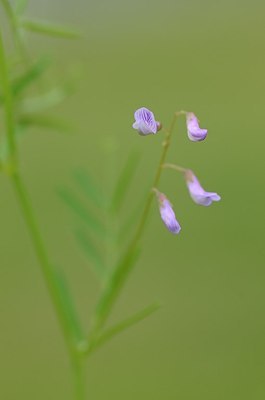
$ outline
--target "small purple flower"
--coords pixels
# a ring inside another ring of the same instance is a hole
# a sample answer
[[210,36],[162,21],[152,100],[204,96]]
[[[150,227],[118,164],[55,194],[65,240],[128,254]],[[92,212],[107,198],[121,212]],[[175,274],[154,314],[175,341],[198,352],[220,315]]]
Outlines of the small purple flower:
[[169,231],[174,234],[178,234],[180,232],[181,228],[176,218],[171,204],[165,195],[156,190],[155,190],[159,204],[160,213],[162,220]]
[[137,109],[134,115],[135,121],[133,125],[132,125],[134,129],[138,130],[139,134],[141,135],[156,134],[159,129],[161,129],[161,124],[155,120],[154,114],[151,111],[144,107]]
[[196,203],[200,205],[207,206],[211,205],[213,201],[220,201],[221,197],[216,193],[212,192],[207,192],[203,189],[198,180],[191,170],[187,170],[185,173],[185,177],[188,189],[192,199]]
[[199,122],[196,116],[191,112],[187,112],[186,115],[187,128],[188,132],[188,136],[191,141],[201,141],[205,139],[207,135],[207,129],[201,129],[199,126]]

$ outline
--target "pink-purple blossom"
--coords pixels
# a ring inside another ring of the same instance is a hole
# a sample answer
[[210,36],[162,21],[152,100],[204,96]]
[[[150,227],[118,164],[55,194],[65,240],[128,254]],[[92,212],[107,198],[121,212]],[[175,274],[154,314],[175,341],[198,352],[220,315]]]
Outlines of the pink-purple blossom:
[[205,139],[207,135],[207,129],[203,129],[199,127],[199,122],[196,116],[191,112],[187,112],[186,114],[186,118],[187,126],[188,136],[191,141],[201,141]]
[[133,126],[133,128],[137,130],[139,134],[144,136],[147,135],[152,134],[156,134],[157,132],[160,128],[161,127],[160,123],[156,121],[153,113],[148,109],[144,107],[142,107],[135,111],[134,115],[135,121],[132,126]]
[[187,170],[185,173],[185,177],[187,185],[190,195],[194,202],[200,205],[207,206],[211,205],[213,201],[217,201],[216,202],[221,200],[221,198],[217,193],[213,192],[208,192],[204,190],[200,184],[199,180],[197,178],[191,170]]
[[164,223],[166,227],[170,232],[174,234],[178,234],[179,233],[181,229],[180,225],[177,220],[171,204],[170,202],[164,194],[156,190],[156,193],[159,204],[159,207],[161,218]]

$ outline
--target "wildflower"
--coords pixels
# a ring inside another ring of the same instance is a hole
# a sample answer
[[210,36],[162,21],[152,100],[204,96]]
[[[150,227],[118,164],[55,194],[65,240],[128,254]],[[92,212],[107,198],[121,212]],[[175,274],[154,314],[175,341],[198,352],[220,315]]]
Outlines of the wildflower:
[[161,124],[155,120],[154,114],[151,111],[144,107],[137,109],[134,115],[135,121],[133,125],[132,125],[134,129],[138,130],[139,134],[141,135],[156,134],[159,129],[161,129]]
[[154,189],[155,193],[156,193],[159,204],[160,213],[162,220],[169,231],[174,234],[178,234],[180,232],[181,228],[176,218],[171,204],[167,198],[164,194],[159,192],[158,190]]
[[207,192],[203,189],[198,180],[191,170],[186,170],[185,175],[185,177],[188,189],[192,199],[196,203],[200,205],[207,206],[211,205],[213,201],[220,201],[221,197],[216,193],[212,192]]
[[205,139],[207,135],[207,129],[201,129],[199,126],[199,122],[196,116],[191,112],[187,112],[186,115],[187,128],[188,132],[188,136],[191,141],[201,141]]

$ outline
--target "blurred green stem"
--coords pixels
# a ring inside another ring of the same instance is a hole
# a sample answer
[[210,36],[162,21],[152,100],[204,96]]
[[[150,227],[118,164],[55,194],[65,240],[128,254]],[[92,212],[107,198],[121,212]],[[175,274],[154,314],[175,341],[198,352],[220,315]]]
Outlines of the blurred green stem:
[[6,162],[5,168],[11,180],[17,200],[21,208],[22,214],[26,223],[31,240],[43,274],[46,285],[59,321],[66,343],[68,352],[73,368],[73,373],[75,376],[75,382],[76,400],[85,400],[83,369],[77,347],[72,337],[71,332],[68,326],[68,321],[61,304],[59,293],[55,282],[53,270],[33,212],[26,188],[20,175],[17,160],[17,151],[15,139],[15,129],[16,127],[14,115],[14,106],[12,93],[10,85],[8,69],[1,32],[0,33],[0,81],[3,94],[5,118],[8,146],[8,158]]
[[74,378],[75,390],[75,396],[76,400],[85,400],[85,382],[82,362],[81,357],[73,341],[69,330],[67,321],[62,310],[60,300],[54,281],[54,273],[50,264],[46,250],[38,228],[26,190],[26,189],[18,172],[14,172],[11,176],[12,181],[16,196],[26,223],[34,249],[42,269],[43,275],[55,310],[60,323],[67,347],[72,366]]
[[11,177],[12,182],[17,200],[21,208],[22,214],[26,223],[35,252],[42,269],[43,275],[50,295],[55,309],[57,313],[68,347],[68,348],[72,348],[72,342],[68,330],[67,324],[65,319],[63,316],[61,309],[60,301],[58,297],[57,291],[53,282],[54,280],[54,273],[50,264],[46,250],[38,228],[26,190],[25,186],[18,171],[12,174]]
[[76,400],[85,400],[86,395],[85,384],[85,371],[83,363],[84,363],[84,360],[82,355],[77,354],[72,357],[72,370],[74,375],[75,383],[74,381],[75,387],[75,396]]
[[0,31],[0,81],[4,98],[5,124],[6,122],[7,135],[8,149],[11,161],[11,165],[9,165],[9,169],[15,168],[16,161],[15,158],[16,149],[15,136],[15,131],[13,99],[12,92],[9,81],[8,67],[7,65],[2,35]]
[[74,378],[75,376],[75,388],[76,400],[85,400],[85,390],[84,392],[85,383],[82,363],[77,349],[68,328],[68,324],[62,309],[59,296],[54,281],[54,273],[48,258],[48,256],[34,216],[25,186],[18,171],[15,171],[11,176],[12,181],[17,200],[19,204],[28,229],[33,246],[38,259],[41,266],[46,285],[63,332],[67,346],[68,352],[72,363]]

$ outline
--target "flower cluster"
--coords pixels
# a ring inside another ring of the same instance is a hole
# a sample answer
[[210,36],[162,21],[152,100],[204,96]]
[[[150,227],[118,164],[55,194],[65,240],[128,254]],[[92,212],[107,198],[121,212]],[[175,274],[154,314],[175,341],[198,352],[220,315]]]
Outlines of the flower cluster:
[[[204,190],[196,176],[190,169],[186,169],[173,164],[160,165],[160,168],[171,168],[180,172],[183,173],[190,196],[195,203],[204,206],[210,206],[214,202],[219,202],[221,198],[216,192],[208,192]],[[162,126],[160,122],[156,121],[153,113],[144,106],[136,111],[134,115],[135,119],[133,126],[133,128],[137,130],[139,134],[145,136],[151,134],[156,134],[158,130],[160,130]],[[181,227],[175,216],[172,205],[165,195],[156,188],[153,188],[158,201],[161,218],[167,228],[171,233],[176,234],[180,233]],[[200,128],[198,120],[194,113],[183,111],[175,115],[180,115],[184,114],[186,116],[187,134],[189,139],[194,142],[202,141],[206,138],[208,131],[205,129]]]

